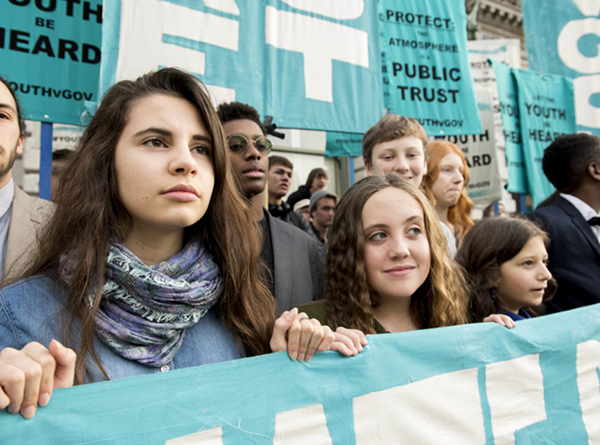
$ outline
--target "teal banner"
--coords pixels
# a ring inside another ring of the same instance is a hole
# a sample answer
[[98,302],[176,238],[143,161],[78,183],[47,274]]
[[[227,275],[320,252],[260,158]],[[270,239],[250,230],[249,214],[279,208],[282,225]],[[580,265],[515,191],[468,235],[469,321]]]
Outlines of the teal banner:
[[369,336],[370,347],[356,357],[344,358],[335,353],[319,354],[309,363],[291,362],[284,353],[89,385],[55,391],[49,406],[39,409],[33,420],[0,411],[0,444],[194,444],[344,444],[404,443],[411,444],[446,443],[584,444],[600,443],[600,304],[568,312],[519,322],[512,331],[492,323]]
[[338,133],[328,132],[326,138],[325,157],[353,157],[362,156],[362,140],[363,134],[347,133]]
[[389,83],[389,112],[417,118],[431,136],[466,134],[480,134],[482,131],[468,58],[466,31],[466,15],[464,2],[437,0],[407,0],[400,2],[393,0],[382,0],[381,12],[383,21],[382,48],[385,53],[386,72],[385,77]]
[[529,66],[532,70],[566,76],[574,80],[574,87],[577,121],[580,130],[588,131],[600,136],[600,53],[599,49],[600,33],[600,0],[522,0],[522,7]]
[[522,70],[512,69],[518,88],[518,98],[524,162],[526,171],[529,191],[533,199],[534,207],[551,195],[555,190],[544,174],[542,168],[542,160],[545,149],[559,136],[576,132],[575,112],[572,80],[565,77]]
[[22,105],[24,118],[31,120],[78,125],[85,124],[86,101],[95,101],[97,96],[101,56],[102,0],[76,1],[53,1],[1,0],[0,5],[0,74],[8,80],[11,88],[15,91]]
[[105,18],[102,46],[103,57],[101,82],[103,91],[118,80],[135,78],[141,74],[165,66],[178,66],[198,75],[208,86],[216,103],[237,100],[254,106],[262,116],[272,116],[278,127],[361,133],[378,121],[383,112],[383,90],[377,9],[376,2],[360,0],[345,0],[342,8],[336,1],[276,0],[245,1],[233,0],[210,1],[190,0],[104,0]]
[[499,107],[503,130],[508,178],[507,190],[512,193],[521,194],[528,194],[529,192],[524,162],[520,122],[517,85],[511,68],[503,63],[490,60],[495,72],[498,93]]

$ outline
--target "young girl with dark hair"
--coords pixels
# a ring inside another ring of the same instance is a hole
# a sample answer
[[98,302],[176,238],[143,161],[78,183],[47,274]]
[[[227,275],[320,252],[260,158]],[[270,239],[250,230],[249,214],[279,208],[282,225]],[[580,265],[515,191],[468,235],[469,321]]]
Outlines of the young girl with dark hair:
[[132,81],[119,82],[108,91],[66,167],[57,195],[58,206],[41,237],[39,253],[21,279],[0,290],[0,408],[32,418],[38,404],[47,405],[53,388],[94,381],[127,377],[239,358],[287,348],[291,358],[309,359],[316,350],[335,349],[351,354],[356,350],[350,341],[293,309],[275,321],[275,301],[263,282],[260,258],[261,240],[246,203],[236,189],[224,133],[204,85],[193,76],[177,69],[164,69]]
[[475,225],[466,236],[458,253],[456,259],[466,272],[471,289],[471,297],[470,304],[471,316],[474,321],[479,321],[495,313],[505,313],[515,321],[531,317],[532,307],[538,306],[552,297],[556,289],[556,284],[547,267],[548,257],[546,249],[549,237],[537,226],[528,220],[517,218],[496,218],[483,220]]

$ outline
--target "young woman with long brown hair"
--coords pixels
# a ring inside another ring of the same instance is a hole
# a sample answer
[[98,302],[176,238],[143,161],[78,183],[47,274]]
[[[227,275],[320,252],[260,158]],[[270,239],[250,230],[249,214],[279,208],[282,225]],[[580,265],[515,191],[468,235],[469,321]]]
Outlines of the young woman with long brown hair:
[[224,133],[204,86],[193,76],[177,69],[166,69],[114,85],[107,93],[66,167],[57,195],[58,206],[40,239],[40,251],[21,279],[0,290],[0,406],[30,419],[39,405],[47,405],[54,387],[63,387],[78,383],[133,376],[255,355],[288,348],[291,358],[310,358],[316,350],[335,349],[349,353],[347,339],[338,342],[332,331],[292,309],[275,321],[275,301],[263,283],[260,258],[261,241],[248,208],[236,188],[228,158],[228,151]]
[[[367,333],[384,332],[396,332],[466,323],[468,297],[465,284],[459,269],[454,265],[447,253],[442,233],[434,213],[423,194],[411,184],[394,174],[365,178],[354,185],[344,196],[338,205],[332,227],[326,263],[324,319],[330,327],[347,326]],[[309,305],[304,307],[308,314],[319,317]]]
[[[340,326],[357,329],[366,333],[400,332],[468,323],[468,289],[461,270],[451,259],[447,251],[445,240],[434,211],[424,195],[413,185],[395,174],[391,173],[384,176],[371,176],[356,183],[342,198],[336,210],[326,262],[325,289],[325,300],[304,305],[299,308],[334,329]],[[486,319],[504,324],[502,319]]]

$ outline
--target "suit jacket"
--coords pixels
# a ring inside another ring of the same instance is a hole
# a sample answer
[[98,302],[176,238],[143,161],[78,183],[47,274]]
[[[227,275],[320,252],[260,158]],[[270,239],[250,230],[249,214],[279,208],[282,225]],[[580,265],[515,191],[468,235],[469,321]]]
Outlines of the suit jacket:
[[21,272],[28,264],[36,250],[38,238],[37,235],[40,228],[49,218],[52,213],[54,205],[48,201],[30,196],[15,185],[15,191],[12,206],[11,220],[7,240],[5,262],[3,266],[4,280]]
[[269,224],[273,250],[274,262],[274,292],[277,303],[277,314],[306,303],[322,298],[323,289],[324,251],[312,237],[294,226],[278,219],[265,212]]
[[575,207],[567,200],[559,196],[550,204],[527,214],[529,218],[539,223],[542,228],[547,231],[550,239],[549,254],[549,269],[558,283],[558,290],[554,297],[547,305],[549,312],[556,312],[593,304],[600,302],[600,244],[589,224]]

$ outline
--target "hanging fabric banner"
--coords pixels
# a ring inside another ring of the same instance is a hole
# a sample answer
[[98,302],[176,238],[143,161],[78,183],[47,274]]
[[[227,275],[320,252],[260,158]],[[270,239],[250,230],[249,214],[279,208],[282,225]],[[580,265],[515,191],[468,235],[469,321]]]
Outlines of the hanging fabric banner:
[[88,122],[84,117],[86,110],[85,101],[96,101],[101,57],[102,0],[56,2],[3,0],[0,4],[0,75],[8,81],[11,89],[15,91],[23,110],[23,118],[37,121],[81,125]]
[[349,133],[338,133],[328,132],[326,140],[325,157],[353,157],[362,156],[362,140],[363,134]]
[[446,136],[438,139],[446,140],[460,147],[465,155],[469,169],[470,181],[467,187],[468,196],[477,204],[486,205],[502,198],[501,181],[497,157],[494,130],[495,129],[493,103],[494,96],[490,88],[476,88],[479,111],[484,130],[482,134],[476,135],[460,135]]
[[382,0],[382,10],[384,25],[382,47],[385,54],[387,77],[389,81],[389,112],[417,118],[431,136],[465,134],[478,134],[482,132],[468,59],[466,32],[466,15],[464,2],[437,0],[408,0],[400,2],[393,0]]
[[507,190],[512,193],[521,194],[527,194],[529,191],[526,177],[525,166],[523,158],[523,152],[519,112],[517,85],[510,67],[500,62],[491,61],[495,73],[499,102],[500,113],[503,129],[503,134],[505,146],[506,162],[508,173],[508,179]]
[[557,136],[576,132],[575,112],[573,92],[573,81],[565,77],[522,70],[512,69],[517,84],[521,134],[522,136],[523,155],[527,177],[528,187],[535,206],[551,195],[555,190],[545,176],[542,169],[542,160],[544,151]]
[[357,356],[348,358],[332,352],[317,355],[308,363],[293,362],[283,353],[81,386],[55,391],[49,405],[39,409],[34,419],[27,420],[0,410],[0,444],[53,443],[59,444],[108,443],[181,445],[186,444],[349,444],[518,443],[592,444],[600,442],[600,383],[600,304],[558,314],[521,321],[511,330],[493,323],[482,323],[438,329],[427,329],[406,333],[369,336],[369,348]]
[[377,10],[376,2],[360,0],[338,0],[318,2],[302,0],[218,1],[160,0],[105,0],[105,30],[103,37],[102,91],[120,79],[132,79],[146,72],[166,66],[178,66],[198,75],[208,86],[216,102],[237,100],[254,106],[262,116],[272,116],[278,127],[362,133],[378,121],[383,112],[383,93]]
[[483,88],[488,88],[492,90],[493,98],[495,132],[494,136],[497,147],[504,147],[504,139],[495,73],[490,61],[492,60],[504,63],[512,67],[519,68],[521,61],[520,41],[517,39],[490,39],[486,40],[476,40],[468,41],[469,59],[474,84],[476,89]]
[[529,66],[533,70],[561,75],[574,79],[574,89],[577,123],[581,130],[588,131],[600,137],[600,55],[598,43],[600,36],[600,2],[596,0],[522,0],[522,7]]

